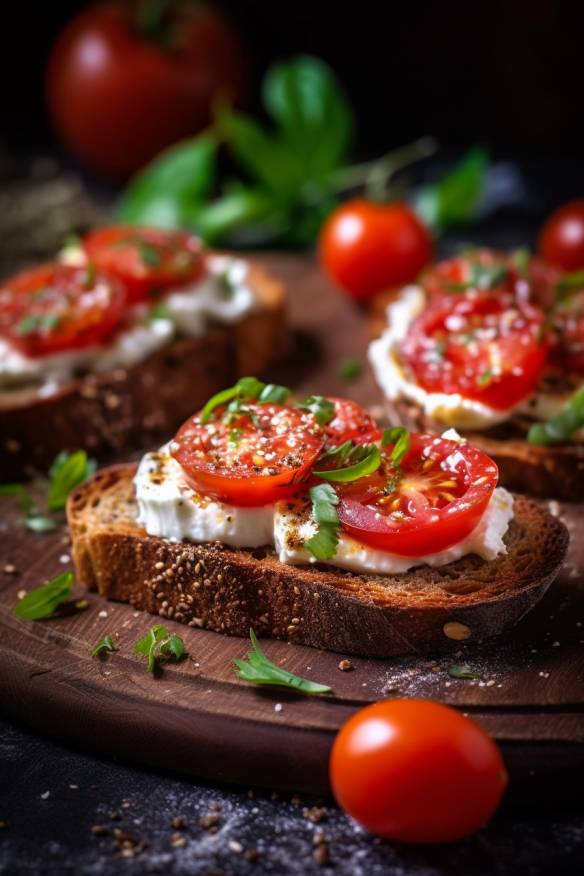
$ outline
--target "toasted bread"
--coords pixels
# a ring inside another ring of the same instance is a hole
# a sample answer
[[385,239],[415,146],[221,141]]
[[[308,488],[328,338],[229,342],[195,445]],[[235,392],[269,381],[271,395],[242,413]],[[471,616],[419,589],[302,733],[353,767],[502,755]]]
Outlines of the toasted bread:
[[520,497],[515,498],[515,516],[506,535],[507,553],[488,563],[473,554],[440,568],[421,567],[404,574],[388,576],[360,575],[323,566],[291,566],[281,563],[270,548],[251,550],[234,549],[215,544],[175,543],[149,535],[139,526],[133,483],[136,467],[124,465],[105,469],[70,495],[67,512],[78,579],[104,596],[175,621],[236,636],[246,636],[251,626],[257,633],[325,649],[366,656],[383,657],[412,652],[442,651],[459,648],[461,641],[475,641],[498,634],[515,624],[542,596],[560,568],[567,548],[568,536],[565,526],[536,502]]
[[255,265],[250,268],[250,283],[258,302],[257,308],[234,326],[211,326],[203,337],[178,339],[131,368],[119,368],[103,374],[90,374],[64,384],[53,393],[45,396],[33,389],[0,393],[0,480],[13,480],[33,471],[45,471],[60,450],[85,449],[96,455],[153,444],[160,435],[172,433],[190,414],[213,394],[243,375],[261,373],[285,349],[284,290],[282,284]]

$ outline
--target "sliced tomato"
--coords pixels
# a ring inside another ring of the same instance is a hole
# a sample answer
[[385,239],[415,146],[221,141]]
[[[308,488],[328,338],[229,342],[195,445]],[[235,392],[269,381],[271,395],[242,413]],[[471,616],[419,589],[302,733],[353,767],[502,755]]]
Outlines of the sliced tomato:
[[171,288],[195,281],[201,277],[205,269],[205,261],[200,240],[193,235],[180,231],[172,231],[154,228],[118,226],[100,229],[89,234],[84,241],[84,248],[89,258],[99,270],[104,270],[119,279],[126,287],[130,303],[142,302],[158,296]]
[[413,324],[401,347],[402,360],[420,385],[428,391],[451,394],[458,393],[467,398],[478,400],[498,410],[511,408],[534,390],[546,362],[549,344],[543,337],[544,314],[541,309],[527,303],[519,302],[509,294],[500,292],[479,292],[473,290],[454,296],[437,297]]
[[481,248],[438,263],[429,269],[422,277],[421,281],[428,294],[432,296],[464,291],[468,289],[497,289],[512,291],[516,273],[511,271],[511,259],[507,254],[486,248]]
[[188,483],[203,494],[238,506],[260,506],[296,495],[306,480],[312,465],[324,445],[325,435],[311,414],[287,405],[243,403],[238,413],[221,408],[215,409],[212,421],[203,424],[199,415],[191,418],[181,427],[171,445],[171,453],[181,466]]
[[498,467],[485,453],[467,444],[432,436],[413,433],[410,438],[410,446],[398,469],[390,460],[391,446],[384,449],[382,466],[374,474],[337,487],[339,498],[338,514],[343,529],[358,541],[401,556],[423,556],[441,551],[463,540],[478,524],[489,502],[498,480]]
[[95,271],[91,265],[87,267],[75,267],[54,263],[48,263],[23,272],[5,281],[0,289],[0,335],[29,357],[42,356],[63,351],[84,348],[104,343],[120,325],[125,309],[125,291],[116,279]]
[[325,429],[329,445],[336,446],[350,440],[358,444],[374,443],[381,437],[381,431],[369,413],[359,404],[351,400],[334,397],[329,397],[330,401],[334,402],[335,406],[334,418],[328,423]]

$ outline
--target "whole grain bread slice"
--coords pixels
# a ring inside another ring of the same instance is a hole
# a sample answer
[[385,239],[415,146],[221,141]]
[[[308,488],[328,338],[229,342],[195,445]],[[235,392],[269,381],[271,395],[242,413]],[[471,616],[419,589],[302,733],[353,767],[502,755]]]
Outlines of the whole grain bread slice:
[[461,641],[475,641],[501,633],[519,621],[540,599],[562,565],[568,542],[567,528],[538,503],[516,496],[515,516],[506,535],[507,553],[488,563],[473,554],[441,568],[422,567],[405,574],[389,576],[359,575],[325,566],[291,566],[280,563],[270,548],[255,550],[232,549],[216,544],[175,543],[148,535],[138,523],[133,481],[135,466],[127,465],[105,469],[70,495],[67,510],[78,580],[108,598],[124,602],[163,618],[236,636],[247,636],[250,626],[259,634],[344,653],[378,657],[414,652],[443,651],[459,647]]
[[283,284],[252,263],[248,280],[257,300],[257,308],[234,326],[211,325],[203,337],[178,339],[134,366],[100,374],[90,374],[68,382],[47,396],[34,389],[0,393],[0,481],[17,479],[37,471],[45,472],[60,450],[85,449],[93,454],[100,455],[154,444],[160,436],[171,434],[195,410],[202,406],[209,397],[245,374],[261,374],[286,349],[285,297]]

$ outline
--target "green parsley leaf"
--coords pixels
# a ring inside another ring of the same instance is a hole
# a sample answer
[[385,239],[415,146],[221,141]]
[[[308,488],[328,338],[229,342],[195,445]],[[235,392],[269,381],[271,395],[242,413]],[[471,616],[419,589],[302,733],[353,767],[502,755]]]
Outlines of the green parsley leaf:
[[326,425],[335,417],[335,404],[330,400],[322,396],[310,396],[295,405],[300,409],[308,411],[312,413],[316,420],[321,425]]
[[466,664],[462,665],[453,665],[448,668],[447,673],[451,678],[460,679],[467,679],[476,680],[480,679],[480,675],[476,673]]
[[113,641],[112,636],[108,634],[101,639],[94,647],[90,652],[92,657],[94,657],[104,652],[114,652],[120,650],[115,645]]
[[331,691],[330,687],[295,675],[273,663],[265,654],[261,648],[254,630],[250,628],[250,637],[253,648],[247,655],[245,659],[234,661],[236,668],[236,676],[253,684],[281,686],[291,689],[303,694],[312,695],[326,693]]
[[159,302],[150,310],[149,314],[149,318],[151,321],[160,320],[169,320],[171,316],[168,306],[165,302]]
[[532,425],[529,430],[527,438],[529,443],[546,446],[563,443],[569,440],[571,435],[584,426],[584,387],[578,390],[558,414],[545,422]]
[[352,358],[347,358],[342,361],[339,366],[339,376],[344,380],[348,382],[355,380],[360,377],[363,371],[363,365],[359,360]]
[[489,385],[494,375],[494,371],[490,368],[486,368],[482,373],[477,376],[476,382],[479,387],[485,387]]
[[56,529],[58,525],[56,521],[51,518],[41,515],[37,515],[33,516],[28,516],[25,522],[27,528],[36,533],[44,533],[52,531]]
[[156,624],[151,629],[143,638],[136,643],[135,648],[135,653],[143,655],[147,658],[147,670],[152,673],[155,672],[157,660],[162,657],[172,658],[179,661],[185,654],[184,643],[182,639],[174,634],[170,634],[167,628],[160,624]]
[[16,604],[14,611],[17,616],[25,619],[34,620],[45,618],[53,613],[71,594],[73,582],[73,573],[66,571],[30,592]]
[[[315,476],[328,481],[345,483],[354,481],[360,478],[374,473],[381,466],[381,455],[379,449],[376,445],[355,445],[350,441],[335,450],[337,452],[347,444],[352,445],[348,452],[346,458],[351,464],[345,467],[314,471]],[[335,452],[331,451],[321,458],[318,462],[329,461]]]
[[381,445],[383,448],[391,444],[395,444],[389,458],[396,467],[399,466],[408,451],[410,444],[410,434],[406,428],[400,426],[391,428],[385,429],[382,436]]
[[335,555],[338,542],[339,517],[336,509],[339,499],[331,484],[325,483],[311,487],[309,491],[312,507],[312,515],[318,527],[316,533],[305,543],[305,547],[320,561],[326,561]]
[[80,450],[70,454],[63,451],[55,459],[49,471],[49,490],[47,503],[50,511],[56,511],[64,508],[69,494],[74,488],[88,479],[96,471],[96,462],[88,457],[86,451]]

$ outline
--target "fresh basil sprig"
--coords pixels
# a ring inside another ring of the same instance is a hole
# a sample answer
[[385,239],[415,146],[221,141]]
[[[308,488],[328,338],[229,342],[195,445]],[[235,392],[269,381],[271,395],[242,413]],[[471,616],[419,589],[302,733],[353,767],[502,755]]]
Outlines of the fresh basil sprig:
[[335,417],[335,404],[329,399],[323,396],[313,395],[297,403],[295,407],[312,413],[319,425],[326,425]]
[[410,434],[406,428],[399,426],[385,429],[382,436],[381,445],[384,448],[390,444],[394,445],[390,455],[390,459],[394,466],[399,467],[402,461],[409,449],[410,445]]
[[0,486],[0,496],[14,496],[19,499],[22,511],[24,515],[26,527],[32,531],[38,533],[44,533],[54,530],[58,525],[56,521],[49,517],[43,515],[40,511],[34,499],[22,484],[5,484]]
[[303,545],[320,561],[325,561],[330,559],[335,555],[339,539],[339,517],[336,509],[339,499],[333,487],[327,483],[322,483],[310,488],[309,493],[312,505],[312,516],[317,525],[317,532]]
[[185,652],[184,643],[182,638],[174,634],[169,633],[168,629],[162,625],[156,624],[151,629],[143,638],[136,643],[135,648],[135,653],[143,655],[147,658],[147,670],[152,673],[155,673],[156,661],[160,658],[169,658],[178,661],[184,656]]
[[102,653],[107,652],[114,652],[119,650],[118,647],[114,644],[112,636],[108,634],[101,639],[94,647],[91,651],[91,656],[94,657]]
[[31,591],[21,600],[16,605],[14,611],[18,617],[31,620],[38,620],[52,615],[59,606],[67,600],[71,593],[73,582],[73,574],[69,572],[64,572],[46,583]]
[[236,674],[240,679],[259,685],[267,685],[282,686],[307,695],[323,694],[331,691],[330,687],[298,676],[274,664],[265,654],[261,648],[254,630],[250,628],[250,637],[253,648],[247,655],[245,659],[235,660]]
[[88,458],[86,451],[79,450],[70,454],[63,451],[55,459],[49,471],[49,489],[47,503],[50,511],[58,511],[64,508],[69,494],[73,489],[93,475],[96,469],[96,461]]
[[527,436],[529,443],[546,446],[567,442],[572,434],[584,426],[584,386],[572,397],[558,414],[545,422],[532,425]]
[[261,404],[271,403],[276,404],[284,404],[291,391],[286,387],[273,384],[266,384],[254,377],[243,377],[233,386],[219,392],[210,398],[202,409],[200,419],[203,425],[209,421],[214,410],[232,401],[256,401]]
[[329,462],[350,463],[346,466],[315,470],[312,474],[324,480],[342,483],[350,482],[374,473],[381,465],[381,455],[379,449],[376,445],[363,445],[355,444],[349,440],[338,447],[325,453],[318,461],[318,463]]

